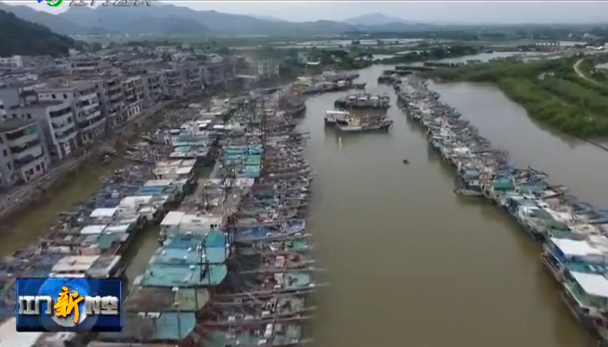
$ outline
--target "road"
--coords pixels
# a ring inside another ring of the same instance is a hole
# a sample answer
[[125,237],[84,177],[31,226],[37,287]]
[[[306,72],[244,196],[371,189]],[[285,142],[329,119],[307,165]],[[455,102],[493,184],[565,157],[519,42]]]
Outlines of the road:
[[580,64],[585,60],[583,59],[579,59],[573,66],[573,68],[576,74],[581,78],[585,80],[598,86],[602,87],[604,86],[600,83],[590,78],[583,73],[580,69]]
[[0,196],[0,219],[17,210],[24,204],[32,200],[41,189],[45,189],[62,176],[79,166],[84,161],[95,156],[99,156],[102,150],[107,149],[107,145],[111,143],[118,136],[131,130],[141,122],[163,109],[168,107],[182,100],[173,100],[164,102],[143,113],[140,116],[130,120],[118,130],[114,131],[111,137],[103,140],[103,142],[96,143],[80,149],[56,165],[52,166],[45,174],[23,185],[15,187],[7,192]]

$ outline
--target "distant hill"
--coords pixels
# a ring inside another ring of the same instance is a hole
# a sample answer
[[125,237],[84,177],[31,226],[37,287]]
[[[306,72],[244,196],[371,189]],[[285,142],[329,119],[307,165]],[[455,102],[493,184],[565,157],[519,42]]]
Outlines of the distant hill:
[[68,35],[83,34],[123,33],[132,34],[144,33],[163,34],[184,34],[207,33],[239,35],[275,35],[288,36],[324,34],[340,34],[357,31],[379,32],[386,31],[414,31],[427,30],[430,25],[411,23],[399,19],[378,14],[364,15],[342,22],[323,20],[311,22],[290,22],[272,18],[222,13],[215,11],[197,11],[187,7],[159,4],[151,6],[142,6],[135,9],[128,7],[71,7],[65,12],[55,15],[23,6],[9,6],[0,2],[0,8],[14,13],[20,18],[33,22],[42,24],[59,33]]
[[50,55],[54,56],[67,55],[70,48],[74,47],[76,42],[71,38],[54,33],[48,28],[38,24],[29,22],[19,18],[13,13],[0,10],[0,56],[5,57],[16,55]]
[[0,10],[14,13],[18,17],[27,21],[44,25],[54,32],[65,35],[84,34],[94,34],[107,32],[102,29],[94,26],[80,26],[65,20],[54,14],[36,10],[26,6],[11,6],[4,3],[0,2]]
[[[251,16],[223,13],[215,11],[198,11],[185,7],[170,5],[153,6],[141,7],[137,9],[137,15],[148,18],[164,19],[170,17],[197,21],[209,28],[212,33],[249,35],[253,34],[262,35],[300,35],[331,33],[340,33],[348,31],[351,27],[345,23],[329,21],[323,21],[296,23],[277,20],[260,19]],[[132,21],[134,13],[132,9],[124,7],[99,7],[94,9],[90,8],[70,8],[57,16],[72,23],[85,27],[98,26],[107,29],[111,28],[116,31],[121,31]]]
[[378,13],[374,13],[370,14],[366,14],[344,20],[343,22],[355,26],[381,26],[394,23],[404,23],[404,20],[396,17],[391,17]]

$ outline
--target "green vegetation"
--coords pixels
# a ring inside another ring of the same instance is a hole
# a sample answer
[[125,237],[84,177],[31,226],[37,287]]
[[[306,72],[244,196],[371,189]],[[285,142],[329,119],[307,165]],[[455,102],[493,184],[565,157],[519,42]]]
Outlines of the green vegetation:
[[470,65],[449,69],[439,69],[429,74],[433,77],[448,81],[488,82],[497,84],[511,99],[525,107],[531,116],[540,121],[549,124],[565,133],[579,137],[608,136],[608,89],[579,77],[574,70],[573,66],[580,57],[526,62],[510,61],[499,61],[476,65]]
[[75,41],[70,38],[60,35],[54,33],[49,29],[43,26],[25,21],[16,17],[14,14],[0,10],[0,56],[6,57],[16,55],[50,55],[54,56],[67,55],[70,48],[75,47]]
[[400,54],[388,59],[382,59],[381,62],[385,64],[400,64],[431,60],[439,60],[449,58],[479,54],[479,49],[473,46],[455,45],[452,46],[442,46],[430,47],[426,49],[413,51],[404,54]]

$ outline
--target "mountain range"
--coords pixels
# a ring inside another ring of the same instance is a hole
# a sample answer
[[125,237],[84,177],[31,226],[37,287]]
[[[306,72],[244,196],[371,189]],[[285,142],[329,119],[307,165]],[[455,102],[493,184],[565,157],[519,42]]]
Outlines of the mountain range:
[[142,6],[135,9],[128,7],[73,7],[57,15],[24,6],[11,6],[0,2],[0,9],[14,13],[19,18],[46,26],[55,32],[67,35],[108,34],[137,34],[141,33],[160,34],[188,34],[207,33],[241,35],[280,35],[285,36],[296,35],[334,34],[357,31],[375,32],[390,31],[421,31],[441,28],[441,26],[408,22],[400,19],[379,14],[371,14],[348,19],[342,22],[325,20],[310,22],[291,22],[269,17],[261,17],[223,13],[215,11],[197,11],[186,7],[171,5]]
[[0,10],[0,56],[5,57],[16,55],[50,55],[54,56],[67,55],[69,49],[76,46],[76,42],[71,38],[54,33],[49,28],[20,19],[13,13]]

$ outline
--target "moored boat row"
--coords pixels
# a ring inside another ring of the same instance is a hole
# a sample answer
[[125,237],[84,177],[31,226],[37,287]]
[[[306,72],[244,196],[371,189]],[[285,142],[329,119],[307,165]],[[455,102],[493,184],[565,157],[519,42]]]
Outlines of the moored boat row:
[[[121,278],[125,281],[124,272],[133,256],[128,252],[134,240],[138,238],[146,228],[152,228],[160,223],[167,211],[180,202],[191,188],[191,176],[200,163],[205,163],[213,152],[213,140],[206,141],[206,150],[199,149],[192,160],[178,159],[180,166],[166,172],[173,172],[174,177],[159,177],[153,168],[160,166],[160,161],[175,152],[175,147],[166,143],[162,134],[158,133],[142,134],[142,143],[132,147],[130,151],[131,163],[102,180],[101,188],[88,200],[74,205],[71,210],[59,213],[58,222],[35,244],[15,252],[0,263],[0,279],[3,289],[0,304],[0,318],[4,323],[2,327],[15,325],[15,279],[20,277],[99,278]],[[80,345],[88,336],[62,333],[32,333],[14,337],[18,339],[38,340],[40,346],[51,346],[44,341],[55,340],[55,344],[65,342]],[[159,125],[161,127],[173,127],[200,116],[203,106],[196,106],[168,112]],[[212,123],[219,121],[211,118]],[[3,339],[10,340],[3,334]]]
[[423,127],[429,139],[429,146],[454,168],[457,174],[456,193],[473,197],[485,198],[498,206],[521,225],[522,230],[544,246],[541,260],[551,275],[561,287],[563,300],[582,326],[591,330],[597,334],[600,346],[608,346],[608,230],[608,210],[603,210],[566,194],[566,187],[553,185],[547,182],[548,175],[532,168],[518,168],[508,164],[508,153],[495,148],[467,121],[453,108],[438,101],[438,94],[427,89],[425,82],[415,75],[403,80],[399,89],[399,102],[408,117]]
[[308,252],[312,249],[305,220],[313,172],[302,153],[307,135],[295,132],[296,121],[280,110],[280,93],[268,96],[254,96],[249,101],[255,108],[245,107],[236,122],[249,125],[243,129],[227,132],[220,138],[221,156],[210,177],[196,179],[196,192],[186,197],[177,209],[166,214],[160,225],[159,247],[151,259],[145,272],[136,279],[133,290],[125,302],[126,329],[120,333],[103,333],[92,346],[116,347],[133,340],[143,344],[162,343],[183,346],[298,346],[311,343],[312,339],[304,337],[303,324],[311,319],[316,309],[310,302],[309,295],[327,284],[314,282],[314,273],[322,270]]
[[354,109],[388,109],[390,106],[390,97],[387,95],[359,94],[351,94],[339,99],[334,102],[334,107],[338,109],[343,109],[347,110]]

